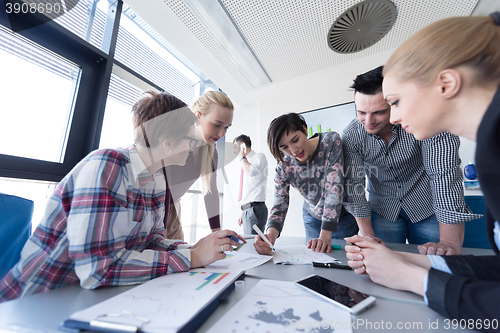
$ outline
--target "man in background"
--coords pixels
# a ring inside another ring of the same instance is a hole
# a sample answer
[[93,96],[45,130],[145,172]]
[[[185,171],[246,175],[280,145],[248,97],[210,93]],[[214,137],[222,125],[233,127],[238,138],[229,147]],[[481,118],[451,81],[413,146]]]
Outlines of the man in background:
[[268,215],[268,210],[265,204],[267,184],[268,163],[264,154],[254,152],[251,148],[251,138],[245,135],[240,135],[233,140],[234,143],[240,146],[240,152],[238,157],[242,168],[240,178],[238,200],[241,204],[242,214],[237,223],[243,226],[245,234],[257,234],[253,228],[255,224],[264,231]]
[[[391,106],[384,99],[382,91],[382,66],[368,72],[358,75],[352,84],[357,117],[345,129],[342,136],[342,142],[344,155],[345,187],[346,196],[344,206],[356,219],[362,236],[377,237],[385,242],[423,244],[418,247],[421,254],[460,254],[464,236],[464,222],[481,217],[472,213],[465,203],[458,150],[460,142],[458,137],[445,132],[427,140],[418,141],[400,125],[393,125],[389,122]],[[365,198],[365,173],[368,180],[369,203]],[[393,103],[403,102],[398,100]]]

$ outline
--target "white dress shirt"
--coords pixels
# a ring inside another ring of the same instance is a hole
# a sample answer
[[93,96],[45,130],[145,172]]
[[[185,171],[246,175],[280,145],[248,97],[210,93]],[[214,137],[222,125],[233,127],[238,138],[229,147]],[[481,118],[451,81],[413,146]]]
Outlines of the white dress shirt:
[[250,165],[248,175],[245,171],[243,186],[243,197],[241,201],[241,205],[252,202],[265,202],[266,197],[268,166],[267,160],[264,154],[252,151],[247,154],[246,158]]

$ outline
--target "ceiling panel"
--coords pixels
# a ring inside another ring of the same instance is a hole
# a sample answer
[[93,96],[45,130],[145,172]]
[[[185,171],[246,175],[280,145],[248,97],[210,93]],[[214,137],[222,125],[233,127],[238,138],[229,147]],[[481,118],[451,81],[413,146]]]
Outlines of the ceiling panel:
[[[163,6],[165,14],[176,15],[177,23],[168,20],[149,22],[158,32],[167,32],[178,23],[182,24],[203,47],[213,58],[197,59],[192,62],[204,72],[217,68],[216,72],[212,71],[210,78],[218,85],[227,91],[233,92],[232,97],[249,100],[253,97],[265,95],[267,90],[272,92],[287,82],[300,82],[301,77],[309,76],[313,73],[331,72],[336,69],[343,70],[352,62],[356,63],[371,56],[396,48],[417,30],[430,23],[446,17],[470,15],[479,1],[475,0],[392,0],[397,8],[397,18],[393,27],[386,36],[369,48],[359,52],[350,54],[340,54],[333,51],[327,46],[327,34],[334,21],[347,9],[361,0],[218,0],[226,7],[227,11],[270,76],[273,82],[253,89],[222,49],[197,19],[183,0],[149,0],[145,2],[136,0],[125,0],[133,4],[132,8],[148,21],[148,16],[155,17],[151,9],[161,12]],[[223,80],[218,77],[221,70],[225,71]],[[140,7],[149,7],[142,15]],[[178,43],[175,47],[182,51],[183,46]],[[194,54],[185,54],[191,61]],[[353,67],[353,76],[360,73]],[[163,36],[168,40],[170,36]]]
[[[413,1],[405,0],[393,1],[397,8],[398,14],[395,24],[389,33],[372,47],[357,53],[349,54],[339,54],[332,51],[327,44],[327,34],[334,21],[348,8],[359,2],[355,0],[334,1],[330,0],[313,1],[299,0],[246,0],[221,0],[225,7],[272,79],[274,84],[331,67],[336,66],[389,49],[395,48],[420,28],[430,23],[443,18],[453,16],[470,15],[478,0],[425,0]],[[182,0],[168,0],[164,3],[170,7],[198,38],[227,69],[246,91],[254,90],[241,75],[211,36],[197,20]]]

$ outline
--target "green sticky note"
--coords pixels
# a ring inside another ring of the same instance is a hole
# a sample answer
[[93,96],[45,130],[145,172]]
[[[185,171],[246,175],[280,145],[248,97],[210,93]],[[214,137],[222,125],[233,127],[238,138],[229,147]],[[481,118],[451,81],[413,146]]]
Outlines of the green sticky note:
[[332,245],[332,249],[335,250],[342,250],[342,249],[341,245]]

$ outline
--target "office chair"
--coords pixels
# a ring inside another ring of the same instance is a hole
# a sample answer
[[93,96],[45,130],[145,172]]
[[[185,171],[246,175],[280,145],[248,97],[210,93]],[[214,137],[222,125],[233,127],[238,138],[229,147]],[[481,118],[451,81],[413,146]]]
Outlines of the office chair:
[[31,221],[33,213],[34,205],[33,201],[16,196],[0,193],[0,279],[2,279],[13,266],[19,261],[21,251],[31,234]]

